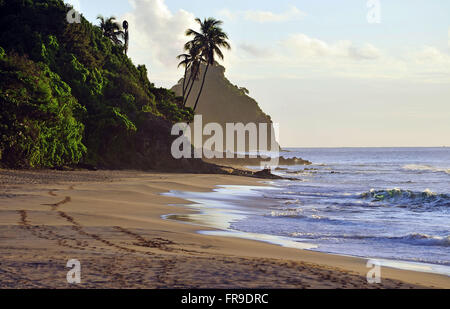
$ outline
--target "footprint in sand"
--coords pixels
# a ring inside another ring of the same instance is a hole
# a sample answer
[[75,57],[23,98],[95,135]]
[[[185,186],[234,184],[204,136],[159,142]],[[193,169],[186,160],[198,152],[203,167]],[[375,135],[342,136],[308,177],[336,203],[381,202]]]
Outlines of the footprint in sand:
[[[31,232],[31,234],[38,238],[48,240],[57,240],[58,245],[69,248],[79,250],[84,250],[88,243],[77,240],[77,239],[58,234],[49,228],[45,226],[33,226],[28,219],[28,213],[24,210],[17,211],[20,216],[20,220],[18,224],[23,227],[27,230]],[[74,242],[75,245],[70,244],[69,242]]]

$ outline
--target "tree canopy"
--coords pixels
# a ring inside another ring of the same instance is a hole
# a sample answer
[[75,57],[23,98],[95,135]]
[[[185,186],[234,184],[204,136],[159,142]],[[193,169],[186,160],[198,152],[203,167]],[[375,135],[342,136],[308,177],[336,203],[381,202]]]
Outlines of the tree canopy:
[[[60,0],[9,0],[0,2],[0,165],[12,167],[55,167],[83,163],[106,167],[156,167],[162,161],[170,159],[170,128],[173,123],[192,120],[193,110],[183,106],[183,100],[167,89],[157,88],[149,81],[147,68],[143,65],[137,66],[124,54],[124,44],[116,44],[109,31],[93,25],[82,17],[80,23],[68,23],[66,18],[69,8]],[[122,31],[114,26],[114,32]]]
[[184,80],[185,80],[189,71],[190,77],[188,83],[183,85],[183,89],[184,105],[185,105],[190,95],[193,86],[198,77],[202,63],[206,63],[201,84],[194,107],[194,111],[196,110],[204,87],[208,70],[210,65],[214,65],[217,57],[223,60],[224,58],[221,48],[230,49],[232,48],[228,42],[228,36],[220,26],[224,23],[211,17],[203,20],[196,18],[195,20],[201,29],[198,31],[192,29],[188,29],[185,36],[192,37],[192,40],[187,42],[183,48],[190,53],[177,56],[183,60],[180,64],[186,67]]

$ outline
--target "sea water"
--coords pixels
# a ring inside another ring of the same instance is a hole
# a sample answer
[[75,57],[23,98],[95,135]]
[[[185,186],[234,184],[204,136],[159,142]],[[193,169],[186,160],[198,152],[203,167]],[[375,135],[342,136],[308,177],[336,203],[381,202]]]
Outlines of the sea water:
[[253,187],[244,189],[239,187],[223,187],[212,193],[201,193],[182,196],[181,191],[175,195],[192,200],[206,222],[221,222],[221,228],[237,235],[266,235],[265,239],[279,239],[308,244],[308,249],[330,253],[362,257],[425,263],[444,267],[442,273],[449,274],[450,258],[450,148],[367,148],[311,149],[291,148],[281,154],[286,157],[301,157],[314,163],[310,166],[282,166],[273,173],[295,179],[270,181],[270,187]]

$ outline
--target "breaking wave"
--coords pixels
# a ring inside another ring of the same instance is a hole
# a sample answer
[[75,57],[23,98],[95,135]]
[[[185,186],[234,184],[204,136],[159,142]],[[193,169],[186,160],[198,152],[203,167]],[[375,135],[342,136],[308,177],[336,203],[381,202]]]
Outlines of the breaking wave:
[[403,169],[406,170],[414,171],[431,172],[443,172],[449,174],[450,174],[450,169],[448,168],[436,167],[428,165],[423,165],[409,164],[411,165],[407,165],[403,166]]
[[450,247],[450,236],[444,237],[436,236],[432,236],[425,234],[416,233],[398,237],[380,237],[376,236],[354,235],[337,235],[329,234],[325,235],[310,233],[300,233],[296,232],[289,235],[292,237],[309,238],[313,239],[322,238],[351,239],[358,240],[390,241],[399,242],[408,244],[412,245],[431,246],[435,246]]
[[372,189],[368,192],[363,193],[360,197],[363,199],[370,199],[374,202],[388,202],[400,206],[413,206],[436,207],[446,207],[450,206],[450,196],[446,194],[441,194],[435,193],[429,190],[428,189],[422,192],[416,192],[408,190],[397,189],[379,190]]
[[423,234],[415,233],[417,234],[412,234],[402,237],[394,238],[390,238],[393,239],[415,244],[433,246],[442,246],[449,247],[450,245],[450,236],[444,237],[425,235],[427,234]]

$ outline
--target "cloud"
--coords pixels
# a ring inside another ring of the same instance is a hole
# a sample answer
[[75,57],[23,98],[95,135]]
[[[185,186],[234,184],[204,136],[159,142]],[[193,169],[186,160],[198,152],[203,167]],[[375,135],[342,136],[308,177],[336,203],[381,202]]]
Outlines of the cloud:
[[244,15],[247,20],[256,22],[260,23],[273,22],[284,22],[288,21],[297,20],[302,18],[307,15],[294,6],[293,5],[290,9],[283,13],[278,14],[268,11],[246,11]]
[[345,78],[417,81],[427,83],[450,83],[450,53],[431,46],[420,47],[400,54],[394,54],[369,43],[356,43],[349,40],[341,40],[330,42],[300,33],[286,36],[277,42],[269,42],[263,45],[251,44],[244,42],[238,45],[238,49],[234,51],[226,62],[232,75],[240,79],[256,79],[273,78],[288,79],[332,77]]
[[[358,78],[395,78],[408,80],[415,78],[422,81],[439,82],[450,82],[450,54],[435,47],[428,46],[400,55],[392,55],[376,46],[368,43],[357,43],[347,40],[328,41],[301,33],[283,36],[278,40],[258,44],[231,40],[232,47],[237,46],[231,51],[224,51],[226,57],[224,64],[230,74],[240,79],[263,78],[269,76],[292,78],[318,76],[348,76]],[[181,77],[182,71],[177,69],[177,55],[183,52],[183,46],[186,41],[185,30],[189,28],[196,28],[195,15],[185,10],[170,11],[164,0],[129,0],[132,8],[130,12],[121,17],[128,20],[130,24],[130,56],[136,64],[146,64],[149,70],[150,79],[165,87],[170,87]],[[292,10],[293,13],[271,14],[255,14],[245,11],[232,12],[228,10],[222,10],[219,15],[225,19],[239,18],[239,22],[245,18],[251,18],[259,22],[273,22],[298,18],[301,11]]]
[[272,55],[272,51],[266,48],[263,48],[252,44],[246,43],[241,43],[239,46],[240,49],[245,52],[252,56],[257,57],[265,57],[270,56]]
[[450,64],[450,55],[447,53],[441,52],[438,48],[430,46],[425,46],[422,50],[412,53],[412,57],[415,61],[423,63],[446,63]]
[[175,81],[178,77],[176,56],[182,53],[184,44],[187,40],[185,34],[186,29],[196,27],[195,16],[191,13],[181,9],[173,13],[169,9],[164,0],[129,0],[133,10],[125,15],[121,18],[128,20],[129,24],[131,42],[129,52],[130,57],[136,62],[148,65],[151,73],[154,67],[159,70],[157,78]]
[[305,58],[330,57],[347,58],[355,60],[374,60],[380,58],[382,54],[381,50],[370,44],[367,44],[361,47],[355,46],[351,41],[345,40],[338,41],[332,44],[326,42],[315,38],[312,38],[304,34],[295,34],[290,36],[281,43],[288,50],[292,51],[296,56]]
[[276,13],[269,11],[254,10],[240,11],[231,11],[227,9],[224,9],[218,12],[218,15],[227,20],[246,19],[244,20],[260,23],[265,23],[284,22],[302,19],[306,14],[294,6],[291,6],[287,11],[280,13]]
[[442,51],[435,47],[429,46],[424,46],[422,49],[412,52],[405,57],[405,61],[409,64],[410,70],[414,70],[416,76],[423,77],[423,79],[431,81],[443,81],[450,82],[450,55],[448,52]]
[[351,47],[350,47],[349,51],[349,55],[355,59],[368,60],[372,60],[381,58],[383,55],[382,51],[373,45],[368,43],[363,46],[359,48]]
[[228,9],[222,9],[217,12],[217,15],[224,19],[228,20],[232,20],[232,21],[236,20],[238,14],[235,12],[233,12]]

